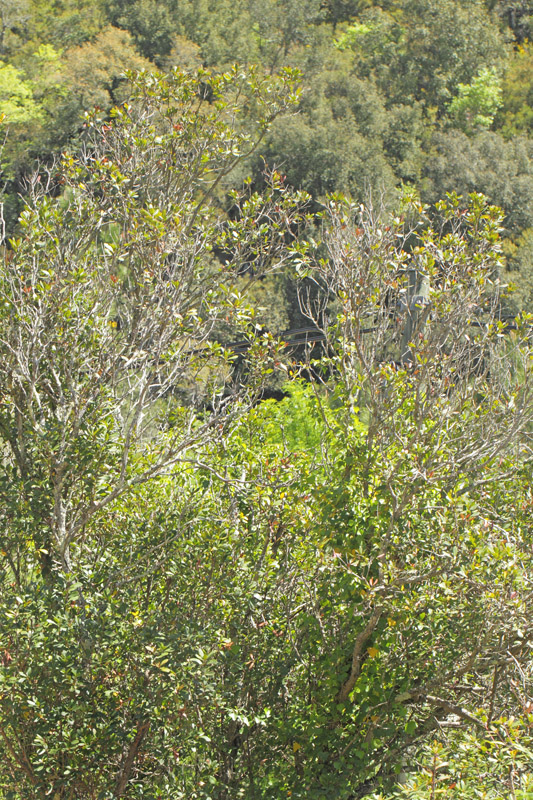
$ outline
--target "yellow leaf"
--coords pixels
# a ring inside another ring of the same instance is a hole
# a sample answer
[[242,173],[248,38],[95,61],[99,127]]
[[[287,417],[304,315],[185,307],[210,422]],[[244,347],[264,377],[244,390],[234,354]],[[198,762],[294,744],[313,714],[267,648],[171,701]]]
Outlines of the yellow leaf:
[[379,651],[377,648],[373,647],[369,647],[368,649],[368,653],[371,658],[373,658],[377,656],[379,652]]

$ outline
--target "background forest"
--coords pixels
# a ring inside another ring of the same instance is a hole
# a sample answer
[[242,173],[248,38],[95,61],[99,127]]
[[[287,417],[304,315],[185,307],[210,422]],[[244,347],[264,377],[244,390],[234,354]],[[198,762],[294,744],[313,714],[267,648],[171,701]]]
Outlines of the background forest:
[[531,472],[533,416],[533,48],[530,44],[533,5],[505,0],[152,0],[0,0],[0,110],[5,136],[2,152],[3,220],[0,285],[0,792],[1,800],[235,800],[533,799],[533,545]]
[[[263,159],[286,174],[289,182],[320,200],[329,192],[342,191],[357,200],[370,196],[393,201],[395,188],[404,183],[417,187],[423,202],[433,203],[450,190],[462,194],[478,191],[504,210],[506,278],[517,285],[511,310],[528,307],[532,290],[533,228],[533,195],[531,129],[533,122],[533,56],[529,47],[531,9],[528,3],[502,0],[389,0],[380,4],[367,0],[274,0],[260,3],[157,0],[60,0],[1,0],[0,7],[0,111],[5,114],[9,132],[2,159],[7,225],[11,229],[20,209],[19,195],[37,163],[45,164],[67,147],[76,148],[83,137],[83,113],[96,105],[104,118],[112,105],[124,99],[123,72],[128,69],[208,67],[220,72],[236,61],[242,65],[259,64],[268,75],[286,66],[300,69],[302,91],[297,114],[277,120],[247,168],[260,181]],[[301,322],[292,292],[279,283],[264,293],[277,300],[270,304],[270,326],[279,331]],[[234,173],[235,186],[246,173]]]

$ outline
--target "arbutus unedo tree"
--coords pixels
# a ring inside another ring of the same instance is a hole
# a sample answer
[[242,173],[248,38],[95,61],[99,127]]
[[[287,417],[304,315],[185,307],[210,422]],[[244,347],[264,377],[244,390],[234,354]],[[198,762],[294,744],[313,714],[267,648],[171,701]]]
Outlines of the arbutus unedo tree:
[[[223,392],[229,356],[212,342],[216,324],[231,318],[236,326],[247,326],[249,310],[233,290],[232,280],[243,269],[242,252],[259,275],[281,266],[292,256],[288,244],[300,214],[296,199],[284,192],[274,175],[268,196],[251,195],[243,200],[238,221],[225,220],[215,193],[220,182],[256,145],[233,124],[246,90],[258,105],[259,137],[275,115],[291,104],[289,77],[270,88],[239,76],[188,78],[177,72],[165,81],[146,73],[138,78],[130,104],[115,110],[112,122],[97,131],[97,140],[82,158],[66,157],[58,180],[64,191],[59,199],[43,196],[27,206],[20,220],[21,235],[7,248],[2,283],[3,306],[2,339],[3,432],[22,482],[32,488],[31,506],[46,523],[42,553],[68,566],[69,546],[83,530],[88,519],[130,486],[155,476],[230,420],[238,406],[238,386],[230,399]],[[232,261],[221,266],[212,256],[212,249],[231,242]],[[172,402],[171,392],[189,388],[187,406]],[[101,451],[91,440],[97,428],[109,445]],[[141,451],[146,460],[141,471],[129,469]],[[197,396],[206,414],[198,416]],[[91,469],[79,469],[84,458]]]
[[[486,772],[487,789],[496,784],[507,760],[512,766],[504,781],[509,793],[527,784],[528,764],[511,754],[529,752],[530,706],[516,695],[517,685],[526,699],[531,693],[532,606],[530,505],[523,500],[531,459],[531,433],[533,417],[531,318],[500,321],[499,243],[500,213],[475,194],[465,200],[452,195],[431,215],[411,197],[396,218],[334,196],[327,207],[321,257],[313,273],[325,300],[306,309],[327,336],[328,356],[312,366],[315,377],[323,370],[323,386],[317,383],[316,400],[323,413],[322,482],[315,483],[316,504],[308,520],[307,537],[315,537],[317,568],[303,604],[315,624],[308,648],[293,630],[300,665],[286,681],[288,701],[284,713],[293,726],[297,769],[286,781],[293,797],[364,797],[394,785],[397,772],[416,772],[419,747],[435,738],[451,750],[469,728],[503,755],[496,770]],[[468,793],[480,784],[485,773],[469,771]],[[460,776],[455,772],[448,782],[459,786]]]
[[[167,77],[146,73],[132,77],[132,96],[104,125],[90,116],[87,147],[80,156],[64,156],[55,179],[56,192],[30,196],[20,219],[18,236],[3,248],[0,282],[1,577],[3,594],[0,621],[3,656],[0,695],[0,791],[7,797],[101,798],[145,796],[145,789],[168,791],[176,760],[167,746],[147,757],[147,742],[167,736],[160,709],[170,703],[169,718],[181,720],[169,668],[152,654],[155,638],[171,649],[175,666],[191,656],[187,645],[168,644],[177,635],[167,610],[170,591],[185,591],[183,574],[175,565],[162,580],[160,570],[201,507],[201,485],[193,480],[206,448],[226,436],[257,393],[274,354],[267,336],[253,342],[253,312],[247,304],[241,276],[246,266],[256,277],[289,264],[305,199],[288,191],[274,172],[261,196],[246,189],[231,200],[241,209],[237,220],[224,214],[224,179],[253,152],[274,117],[290,108],[295,98],[294,75],[288,71],[266,81],[254,72],[188,76],[176,70]],[[233,355],[216,340],[221,325],[249,334],[251,341],[246,387],[230,382]],[[173,474],[182,470],[179,499],[164,499]],[[242,130],[239,117],[243,107],[255,111],[255,127]],[[213,254],[217,250],[231,251],[232,259],[222,265]],[[151,622],[137,626],[141,608]],[[128,502],[137,509],[128,524]]]

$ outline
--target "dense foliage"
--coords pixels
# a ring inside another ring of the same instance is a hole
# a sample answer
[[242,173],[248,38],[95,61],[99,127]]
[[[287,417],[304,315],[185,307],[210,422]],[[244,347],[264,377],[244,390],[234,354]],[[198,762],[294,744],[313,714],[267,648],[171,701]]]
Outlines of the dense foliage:
[[[104,118],[113,104],[125,99],[123,74],[126,69],[178,67],[187,70],[205,66],[221,72],[234,62],[257,65],[268,75],[288,66],[300,69],[302,90],[297,117],[278,119],[251,166],[260,182],[263,157],[286,173],[291,184],[322,200],[327,192],[342,191],[361,201],[371,191],[390,199],[394,187],[405,181],[416,185],[424,201],[434,202],[448,191],[480,191],[506,212],[507,266],[514,281],[530,280],[530,257],[521,240],[533,226],[531,199],[533,191],[530,136],[533,101],[532,96],[529,4],[495,0],[345,0],[284,0],[223,2],[151,0],[2,0],[0,7],[0,109],[10,130],[2,157],[7,225],[13,230],[20,210],[19,194],[37,161],[44,167],[65,147],[77,148],[84,134],[83,113],[96,105]],[[277,286],[276,293],[292,322],[297,312],[293,302]],[[527,297],[517,296],[518,308],[529,302]],[[244,175],[236,172],[235,186]]]
[[532,214],[530,22],[528,4],[474,0],[277,0],[208,3],[203,0],[0,0],[0,108],[7,131],[2,156],[5,216],[0,265],[0,800],[136,800],[328,800],[532,799],[533,795],[533,547],[531,469],[533,417]]

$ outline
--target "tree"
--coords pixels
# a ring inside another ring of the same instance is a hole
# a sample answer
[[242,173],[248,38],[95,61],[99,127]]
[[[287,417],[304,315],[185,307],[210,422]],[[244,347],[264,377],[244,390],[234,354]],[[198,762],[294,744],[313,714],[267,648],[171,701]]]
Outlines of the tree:
[[129,31],[142,54],[147,58],[160,64],[160,59],[168,55],[172,47],[173,38],[177,32],[177,5],[176,0],[167,0],[163,2],[154,2],[154,0],[136,0],[132,2],[124,0],[106,0],[104,5],[109,19],[112,25]]
[[422,181],[425,201],[435,202],[447,192],[456,191],[465,194],[472,192],[481,192],[505,211],[505,228],[514,235],[524,229],[532,226],[531,199],[533,191],[531,150],[531,141],[524,137],[517,137],[507,142],[499,133],[486,131],[470,136],[456,130],[451,130],[444,133],[435,133],[425,161]]
[[[516,713],[529,719],[510,689],[516,679],[530,684],[531,655],[530,526],[508,497],[530,466],[529,433],[533,408],[528,317],[508,331],[498,319],[498,232],[501,218],[476,195],[464,206],[452,196],[437,207],[442,222],[415,221],[423,208],[407,207],[400,217],[378,221],[368,208],[355,208],[332,198],[325,250],[315,278],[329,290],[329,372],[333,403],[322,403],[331,443],[323,448],[326,477],[317,502],[314,532],[322,571],[313,581],[316,632],[312,646],[294,634],[303,668],[291,708],[300,771],[289,785],[294,796],[327,796],[327,786],[342,796],[361,797],[394,780],[394,770],[408,769],[418,743],[446,725],[478,727],[513,751],[513,739],[500,739],[498,717]],[[404,351],[404,333],[410,319],[408,355]],[[308,697],[306,709],[296,710],[297,698]],[[428,286],[424,295],[415,288],[424,279]]]
[[41,117],[42,111],[34,101],[31,85],[22,79],[20,71],[10,65],[0,62],[0,107],[2,115],[7,122],[15,124],[27,122]]
[[459,84],[458,93],[451,103],[449,109],[451,116],[456,118],[461,128],[466,132],[473,132],[482,128],[490,128],[497,112],[502,104],[502,93],[499,76],[495,70],[482,69],[469,85]]
[[[392,143],[396,139],[394,128],[397,117],[394,111],[387,111],[385,100],[372,80],[361,80],[353,74],[351,59],[348,53],[340,52],[328,40],[321,43],[320,56],[317,60],[318,41],[312,51],[304,50],[299,64],[303,69],[310,88],[302,97],[299,116],[288,119],[280,119],[273,127],[263,151],[268,160],[284,169],[290,182],[308,191],[316,198],[324,198],[328,192],[345,191],[355,197],[363,197],[368,190],[387,192],[392,188],[395,178],[385,151],[384,140],[388,139]],[[405,150],[401,146],[396,149],[404,156]],[[410,138],[410,148],[416,147]]]
[[[0,708],[1,785],[7,796],[79,798],[143,796],[144,789],[166,791],[177,766],[163,720],[166,709],[180,728],[184,700],[177,688],[202,670],[197,636],[178,646],[168,592],[185,593],[180,557],[199,546],[200,527],[187,545],[181,537],[203,506],[195,501],[201,486],[193,476],[203,463],[202,452],[226,435],[254,395],[273,354],[267,339],[254,343],[251,313],[235,285],[244,269],[260,275],[279,268],[292,257],[290,245],[299,226],[301,198],[291,196],[274,174],[266,195],[234,194],[232,204],[241,210],[230,219],[221,207],[223,180],[252,151],[274,117],[294,102],[290,73],[268,82],[236,71],[216,77],[206,72],[188,77],[175,70],[168,79],[143,72],[134,83],[131,101],[115,109],[106,125],[89,117],[87,145],[81,157],[66,156],[52,179],[53,193],[42,192],[39,178],[20,218],[20,234],[5,248],[1,274],[0,377],[1,494],[4,505],[1,562],[4,593],[0,621],[4,646]],[[246,387],[231,381],[232,353],[216,342],[219,325],[250,332],[250,365]],[[256,107],[255,134],[239,130],[239,113],[243,103]],[[145,565],[140,572],[127,566],[135,550]],[[189,678],[174,680],[186,661]],[[159,649],[172,651],[170,668]],[[214,252],[231,252],[231,258],[218,260]],[[178,502],[170,475],[178,482]]]
[[62,103],[51,111],[51,125],[56,131],[64,129],[63,140],[67,139],[81,125],[85,111],[98,106],[104,114],[115,104],[121,101],[120,88],[124,83],[124,76],[127,71],[149,69],[151,65],[148,61],[140,56],[133,44],[132,38],[127,32],[108,26],[98,33],[94,40],[69,49],[64,53],[62,76],[65,96]]

